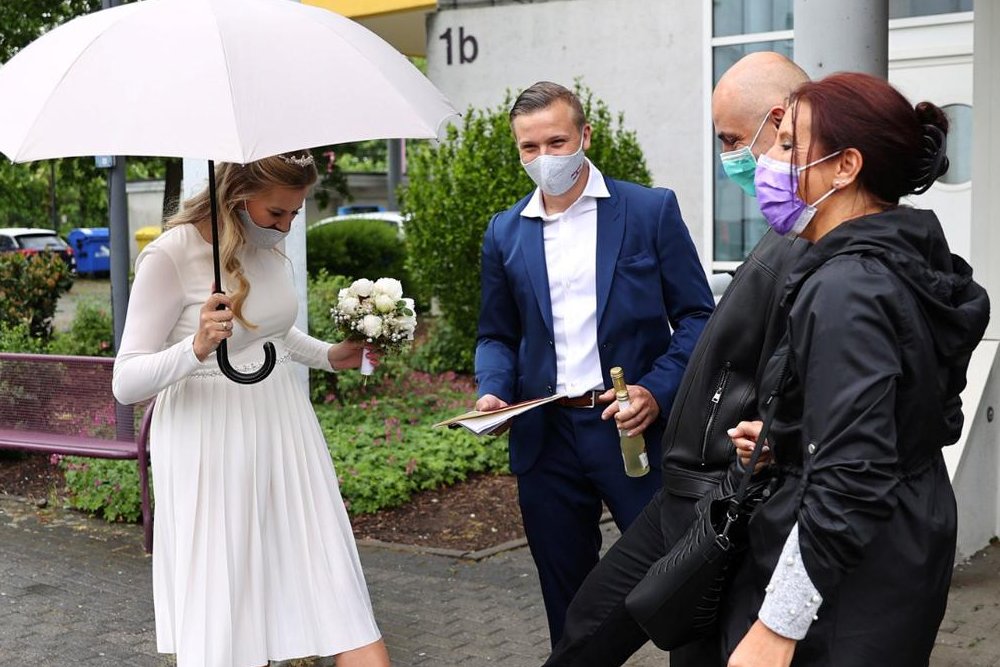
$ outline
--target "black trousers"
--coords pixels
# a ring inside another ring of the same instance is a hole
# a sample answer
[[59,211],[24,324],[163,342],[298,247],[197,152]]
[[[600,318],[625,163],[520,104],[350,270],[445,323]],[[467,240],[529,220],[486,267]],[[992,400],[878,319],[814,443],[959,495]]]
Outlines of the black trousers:
[[567,607],[588,574],[599,562],[602,536],[599,523],[602,501],[606,504],[620,530],[624,531],[645,508],[661,486],[661,476],[654,471],[642,477],[630,478],[623,473],[618,434],[614,421],[601,421],[602,407],[583,409],[568,407],[546,406],[545,444],[538,459],[530,469],[518,475],[518,494],[525,534],[537,569],[553,646],[561,639]]
[[[586,578],[568,608],[563,635],[545,665],[573,667],[612,667],[621,665],[649,639],[626,611],[624,604],[627,595],[655,561],[662,557],[684,533],[694,518],[694,507],[697,499],[676,496],[661,489]],[[720,639],[714,636],[670,652],[670,667],[717,667],[723,664]]]

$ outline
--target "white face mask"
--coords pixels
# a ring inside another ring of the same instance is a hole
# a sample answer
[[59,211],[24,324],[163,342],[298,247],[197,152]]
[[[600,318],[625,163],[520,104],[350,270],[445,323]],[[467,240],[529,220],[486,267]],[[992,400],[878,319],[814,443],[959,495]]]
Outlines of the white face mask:
[[527,174],[544,193],[551,196],[559,196],[570,190],[580,177],[585,158],[583,150],[583,137],[581,132],[581,145],[575,153],[568,155],[540,155],[528,163],[521,163]]
[[243,226],[245,238],[249,244],[258,248],[267,249],[273,248],[287,236],[288,232],[284,232],[274,227],[261,227],[254,222],[245,207],[244,210],[237,210],[237,214]]

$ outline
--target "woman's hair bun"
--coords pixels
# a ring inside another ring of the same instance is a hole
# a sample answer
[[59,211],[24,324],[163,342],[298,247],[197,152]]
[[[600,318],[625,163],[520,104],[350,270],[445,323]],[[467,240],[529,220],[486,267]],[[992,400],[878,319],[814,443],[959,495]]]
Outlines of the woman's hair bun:
[[927,191],[938,178],[947,172],[949,165],[946,135],[950,124],[942,109],[930,102],[923,101],[916,105],[915,110],[917,118],[921,124],[921,138],[917,152],[915,166],[909,181],[910,187],[909,194],[921,194]]

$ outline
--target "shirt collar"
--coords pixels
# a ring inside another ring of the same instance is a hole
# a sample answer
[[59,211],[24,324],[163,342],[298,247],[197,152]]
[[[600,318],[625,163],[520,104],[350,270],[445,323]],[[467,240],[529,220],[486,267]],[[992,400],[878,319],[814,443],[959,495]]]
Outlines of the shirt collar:
[[600,198],[609,198],[610,194],[603,176],[596,166],[587,158],[585,158],[589,168],[588,180],[584,190],[576,201],[562,213],[551,215],[545,214],[540,188],[536,188],[528,202],[520,214],[524,217],[533,218],[539,218],[546,221],[551,221],[557,219],[567,212],[575,207],[588,198],[592,200]]

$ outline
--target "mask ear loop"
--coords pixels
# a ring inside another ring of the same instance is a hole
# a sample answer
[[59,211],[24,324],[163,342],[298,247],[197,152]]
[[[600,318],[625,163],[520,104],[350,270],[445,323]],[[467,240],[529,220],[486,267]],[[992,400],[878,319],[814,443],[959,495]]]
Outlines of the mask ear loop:
[[757,130],[751,142],[746,148],[751,151],[752,156],[752,149],[756,142],[763,128],[766,124],[770,116],[770,111],[769,109],[766,115],[765,115],[757,129]]
[[[799,175],[805,170],[810,167],[823,162],[843,152],[843,148],[804,165],[796,168],[795,172],[796,180],[796,196],[798,191],[799,179]],[[818,199],[812,204],[807,204],[813,208],[837,191],[837,188],[834,187]],[[803,203],[806,200],[802,199]]]

